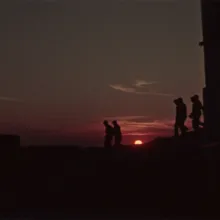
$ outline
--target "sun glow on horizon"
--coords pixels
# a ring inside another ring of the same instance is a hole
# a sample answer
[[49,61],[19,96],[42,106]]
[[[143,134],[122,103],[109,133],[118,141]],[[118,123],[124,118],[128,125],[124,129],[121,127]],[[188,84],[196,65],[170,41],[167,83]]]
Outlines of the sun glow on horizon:
[[143,143],[141,140],[137,140],[133,143],[136,145],[142,145]]

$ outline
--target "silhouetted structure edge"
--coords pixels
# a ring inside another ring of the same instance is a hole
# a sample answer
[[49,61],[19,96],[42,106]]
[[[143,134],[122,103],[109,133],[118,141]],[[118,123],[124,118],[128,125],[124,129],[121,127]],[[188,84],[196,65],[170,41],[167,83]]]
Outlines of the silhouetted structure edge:
[[209,139],[214,140],[220,140],[219,130],[220,120],[220,101],[218,95],[220,92],[220,59],[219,61],[220,53],[220,32],[219,28],[220,24],[220,0],[201,0],[202,25],[203,41],[199,44],[204,47],[205,70],[205,82],[206,84],[203,90],[203,99],[205,112],[204,113],[204,119],[206,134]]

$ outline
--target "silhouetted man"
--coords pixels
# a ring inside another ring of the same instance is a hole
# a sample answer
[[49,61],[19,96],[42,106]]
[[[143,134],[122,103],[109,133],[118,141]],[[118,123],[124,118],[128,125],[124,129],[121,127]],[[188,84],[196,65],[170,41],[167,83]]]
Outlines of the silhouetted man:
[[112,145],[113,131],[113,127],[110,125],[109,125],[108,121],[105,120],[103,123],[105,127],[105,131],[104,146],[106,148],[110,148]]
[[188,129],[185,125],[185,122],[187,118],[187,108],[182,98],[179,98],[174,100],[174,104],[176,104],[176,118],[174,128],[175,126],[174,130],[175,136],[179,136],[179,128],[181,132],[181,134],[183,137]]
[[114,145],[116,146],[120,146],[122,139],[121,129],[116,120],[115,119],[112,123],[113,125],[114,139]]
[[195,132],[196,131],[198,130],[200,125],[204,125],[200,120],[202,113],[204,109],[202,104],[200,100],[199,101],[199,96],[197,95],[195,95],[191,97],[192,107],[192,112],[189,117],[192,119],[192,126]]

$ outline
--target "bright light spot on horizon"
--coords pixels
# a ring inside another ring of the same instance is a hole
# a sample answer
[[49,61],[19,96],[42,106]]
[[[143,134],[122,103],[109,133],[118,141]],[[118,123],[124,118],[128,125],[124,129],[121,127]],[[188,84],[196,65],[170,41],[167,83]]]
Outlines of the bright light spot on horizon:
[[143,143],[141,140],[137,140],[133,143],[136,145],[142,145]]

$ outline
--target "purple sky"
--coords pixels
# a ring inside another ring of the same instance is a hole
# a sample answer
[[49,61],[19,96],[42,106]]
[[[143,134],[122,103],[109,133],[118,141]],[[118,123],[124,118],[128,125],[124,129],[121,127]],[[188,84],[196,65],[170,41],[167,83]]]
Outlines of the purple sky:
[[0,80],[0,133],[17,133],[21,135],[22,144],[78,144],[85,145],[102,144],[103,130],[102,119],[117,119],[121,125],[125,135],[123,143],[130,143],[137,139],[147,141],[158,135],[170,135],[173,127],[174,109],[172,101],[175,96],[181,96],[185,99],[190,111],[189,97],[196,93],[200,94],[204,84],[203,79],[203,54],[197,43],[201,40],[200,0],[75,0],[15,0],[0,0],[1,35],[0,40],[1,75]]

